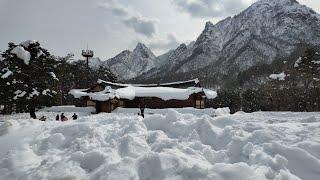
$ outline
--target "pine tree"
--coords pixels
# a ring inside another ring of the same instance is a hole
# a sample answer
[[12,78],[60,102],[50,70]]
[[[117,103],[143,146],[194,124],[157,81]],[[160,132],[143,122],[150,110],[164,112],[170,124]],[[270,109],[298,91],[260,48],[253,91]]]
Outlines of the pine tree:
[[[57,70],[57,76],[59,80],[58,89],[58,95],[59,99],[57,101],[59,105],[68,104],[74,104],[73,101],[74,98],[68,94],[71,89],[77,88],[84,89],[90,87],[96,83],[98,79],[102,79],[108,81],[115,82],[117,79],[115,75],[111,72],[109,68],[102,66],[96,69],[89,68],[89,74],[87,69],[86,62],[82,60],[74,60],[74,55],[70,54],[64,57],[57,57],[58,61]],[[88,85],[87,80],[90,80]]]
[[34,111],[37,106],[48,106],[53,104],[53,100],[56,93],[56,89],[55,85],[58,80],[55,75],[55,69],[57,62],[53,56],[45,49],[41,47],[39,43],[34,41],[27,41],[17,45],[13,43],[9,43],[8,49],[3,54],[3,59],[1,63],[1,74],[2,76],[9,71],[12,72],[8,77],[2,78],[1,85],[5,87],[4,104],[11,110],[18,112],[23,112],[28,109],[30,112]]

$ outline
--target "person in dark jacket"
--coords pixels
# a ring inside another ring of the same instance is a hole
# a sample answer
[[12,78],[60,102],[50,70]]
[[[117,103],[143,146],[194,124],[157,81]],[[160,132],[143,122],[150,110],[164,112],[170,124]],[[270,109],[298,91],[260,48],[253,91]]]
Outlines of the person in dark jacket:
[[145,106],[140,106],[140,114],[144,119],[144,114]]
[[78,118],[78,117],[76,113],[74,113],[72,117],[74,121],[75,120]]
[[61,113],[60,118],[62,122],[65,117],[64,113]]
[[59,118],[59,114],[57,114],[56,117],[56,121],[57,121],[61,120]]
[[35,107],[33,105],[29,105],[28,107],[30,115],[31,118],[36,119],[37,119],[35,111]]

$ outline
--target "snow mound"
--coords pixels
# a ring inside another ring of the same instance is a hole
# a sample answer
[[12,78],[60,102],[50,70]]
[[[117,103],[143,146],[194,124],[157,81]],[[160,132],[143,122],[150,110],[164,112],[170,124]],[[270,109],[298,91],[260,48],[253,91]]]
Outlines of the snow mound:
[[67,106],[51,106],[53,107],[48,107],[41,110],[41,111],[50,112],[82,112],[91,113],[95,113],[95,108],[91,107],[83,107]]
[[[210,108],[202,109],[198,109],[191,107],[187,107],[183,108],[171,108],[174,110],[182,114],[190,114],[198,116],[208,115],[209,116],[221,116],[230,115],[230,109],[228,108],[220,108],[216,109]],[[122,114],[127,114],[136,115],[141,112],[139,108],[123,108],[119,107],[116,109],[111,113]],[[145,110],[145,114],[160,114],[165,115],[172,109],[152,109],[146,108]]]
[[12,125],[10,122],[6,121],[0,121],[0,136],[1,136],[7,133],[8,132],[8,128]]
[[[169,109],[164,113],[147,114],[144,120],[139,116],[128,113],[117,113],[82,116],[77,121],[57,122],[53,121],[42,122],[25,118],[22,113],[5,117],[12,125],[7,127],[8,133],[0,137],[0,144],[11,141],[12,147],[0,147],[0,179],[187,179],[208,179],[227,180],[242,179],[246,180],[281,179],[298,179],[311,180],[318,179],[320,174],[320,133],[319,113],[285,113],[262,112],[250,114],[240,113],[232,115],[213,117],[204,114],[200,116],[189,113],[180,113],[173,109]],[[304,116],[312,117],[306,124]],[[66,110],[65,106],[60,108]],[[52,113],[43,111],[41,113]]]

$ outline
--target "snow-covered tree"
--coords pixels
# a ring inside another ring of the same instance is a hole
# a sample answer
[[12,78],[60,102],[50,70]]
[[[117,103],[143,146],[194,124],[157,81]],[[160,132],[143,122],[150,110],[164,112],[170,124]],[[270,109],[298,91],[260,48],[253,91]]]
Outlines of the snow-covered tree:
[[9,43],[8,49],[2,54],[3,59],[0,68],[1,86],[5,91],[1,94],[3,103],[6,107],[8,112],[12,110],[20,112],[27,110],[27,108],[32,111],[38,106],[44,106],[53,104],[54,97],[56,94],[56,85],[58,80],[55,74],[55,70],[57,63],[55,59],[46,49],[42,48],[38,42],[29,40],[19,44]]
[[59,100],[58,98],[59,105],[66,104],[70,104],[70,103],[74,104],[74,99],[71,95],[70,97],[69,94],[70,89],[77,88],[87,88],[97,83],[97,79],[102,79],[108,81],[114,82],[117,80],[116,76],[112,73],[108,67],[100,65],[101,66],[91,67],[91,65],[88,71],[86,61],[80,60],[75,60],[73,54],[68,54],[67,56],[61,57],[57,57],[58,63],[56,70],[57,74],[57,78],[59,79],[58,88],[58,94]]

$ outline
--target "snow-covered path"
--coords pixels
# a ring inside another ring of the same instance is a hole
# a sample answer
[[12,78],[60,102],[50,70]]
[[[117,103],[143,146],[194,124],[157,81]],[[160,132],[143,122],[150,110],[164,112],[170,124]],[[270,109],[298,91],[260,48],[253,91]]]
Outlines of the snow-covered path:
[[[212,117],[205,113],[196,113],[190,114],[173,110],[153,112],[144,119],[130,112],[126,113],[122,110],[112,114],[82,115],[77,121],[59,122],[52,121],[42,122],[28,119],[26,114],[20,114],[4,117],[6,123],[0,123],[0,179],[185,179],[221,179],[239,180],[274,179],[278,180],[295,179],[315,180],[320,178],[320,113],[259,112],[250,114],[241,113]],[[55,112],[41,112],[54,116]]]

